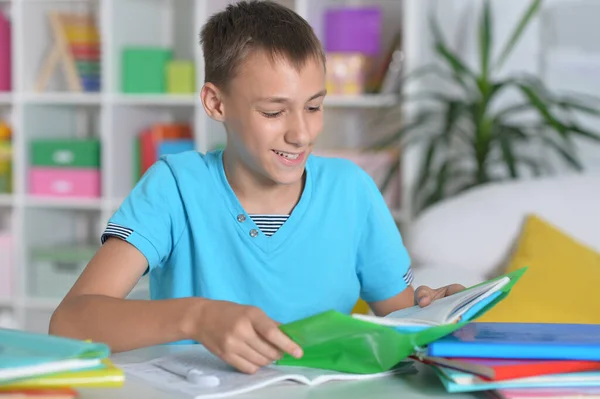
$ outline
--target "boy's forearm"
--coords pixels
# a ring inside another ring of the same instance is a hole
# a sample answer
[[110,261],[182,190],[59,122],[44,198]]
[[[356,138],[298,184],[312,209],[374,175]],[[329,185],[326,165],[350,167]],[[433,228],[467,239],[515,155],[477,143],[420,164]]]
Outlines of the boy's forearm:
[[85,340],[87,339],[108,344],[113,352],[120,352],[155,345],[189,339],[193,339],[193,326],[200,314],[203,306],[207,300],[200,298],[185,298],[155,301],[143,300],[128,300],[99,295],[84,295],[65,299],[53,315],[50,322],[50,334]]

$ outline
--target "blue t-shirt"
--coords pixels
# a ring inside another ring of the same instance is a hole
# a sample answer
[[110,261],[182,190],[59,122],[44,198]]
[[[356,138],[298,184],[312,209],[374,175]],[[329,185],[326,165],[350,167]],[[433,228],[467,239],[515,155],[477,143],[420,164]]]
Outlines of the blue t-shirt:
[[221,150],[206,154],[191,151],[163,157],[151,167],[110,220],[103,237],[114,235],[129,242],[141,251],[148,260],[151,299],[163,299],[196,296],[258,306],[275,320],[285,323],[332,309],[349,314],[360,295],[367,302],[383,300],[402,292],[411,281],[410,260],[394,221],[380,192],[369,175],[348,160],[310,156],[306,165],[306,181],[300,200],[283,225],[270,237],[266,236],[244,210],[228,182],[224,171]]

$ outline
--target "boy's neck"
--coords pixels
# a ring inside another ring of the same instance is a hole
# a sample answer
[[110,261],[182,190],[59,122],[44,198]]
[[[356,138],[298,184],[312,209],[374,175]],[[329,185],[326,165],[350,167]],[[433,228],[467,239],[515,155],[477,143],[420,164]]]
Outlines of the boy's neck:
[[224,155],[224,167],[226,176],[229,183],[245,211],[249,214],[282,214],[289,215],[297,204],[303,192],[305,177],[305,173],[301,180],[294,184],[284,185],[274,183],[258,176],[239,162],[235,162]]

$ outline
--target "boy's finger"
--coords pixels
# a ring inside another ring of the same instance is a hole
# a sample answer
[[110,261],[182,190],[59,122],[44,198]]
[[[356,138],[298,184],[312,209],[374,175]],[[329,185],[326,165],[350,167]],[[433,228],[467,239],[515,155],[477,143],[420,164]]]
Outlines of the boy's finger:
[[422,307],[430,304],[432,300],[432,298],[434,294],[433,290],[429,287],[425,286],[419,286],[415,291],[414,297],[415,303],[416,304]]
[[257,321],[255,328],[259,335],[277,348],[297,358],[302,357],[302,350],[299,345],[298,345],[279,329],[276,323],[267,318],[266,320]]
[[250,347],[265,357],[268,358],[270,362],[281,359],[282,355],[282,351],[281,351],[261,336],[255,333],[254,337],[249,337],[247,342]]
[[238,355],[250,363],[258,367],[266,366],[272,363],[272,360],[268,358],[256,350],[248,343],[241,346],[237,354]]
[[260,367],[252,363],[239,355],[233,355],[227,356],[224,360],[233,367],[242,372],[248,374],[253,374],[258,371]]

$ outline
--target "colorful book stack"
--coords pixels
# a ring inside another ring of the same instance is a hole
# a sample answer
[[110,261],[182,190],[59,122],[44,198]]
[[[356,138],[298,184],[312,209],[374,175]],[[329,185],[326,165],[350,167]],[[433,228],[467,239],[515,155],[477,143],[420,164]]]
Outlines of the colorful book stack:
[[194,150],[195,146],[192,134],[192,128],[187,124],[180,124],[176,123],[168,124],[161,123],[151,126],[140,133],[135,142],[133,158],[134,160],[134,185],[142,175],[162,156],[187,151]]
[[414,358],[433,368],[448,392],[463,392],[490,391],[502,398],[537,398],[556,397],[558,392],[575,397],[600,397],[600,325],[567,324],[513,323],[483,323],[473,322],[441,339],[428,345],[426,349]]
[[62,398],[66,399],[76,397],[78,388],[109,388],[122,386],[125,378],[123,371],[118,368],[109,360],[110,350],[106,345],[75,340],[52,336],[7,329],[0,329],[0,398],[25,398],[30,397],[41,398]]

